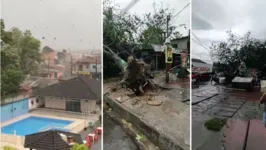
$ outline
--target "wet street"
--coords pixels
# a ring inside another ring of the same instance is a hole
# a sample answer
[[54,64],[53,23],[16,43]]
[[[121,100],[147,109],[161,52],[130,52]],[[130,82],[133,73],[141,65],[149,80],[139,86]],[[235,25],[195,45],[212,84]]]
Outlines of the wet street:
[[136,150],[138,149],[133,140],[128,136],[126,134],[120,126],[110,118],[106,115],[104,115],[104,149],[113,150]]
[[211,85],[211,84],[207,82],[208,83],[204,83],[198,88],[196,88],[192,90],[192,109],[193,113],[201,113],[206,115],[218,117],[223,118],[232,118],[239,110],[244,107],[246,103],[253,103],[253,105],[257,103],[258,106],[259,95],[260,96],[258,91],[251,92],[241,91],[234,90],[225,88],[224,86],[216,85]]

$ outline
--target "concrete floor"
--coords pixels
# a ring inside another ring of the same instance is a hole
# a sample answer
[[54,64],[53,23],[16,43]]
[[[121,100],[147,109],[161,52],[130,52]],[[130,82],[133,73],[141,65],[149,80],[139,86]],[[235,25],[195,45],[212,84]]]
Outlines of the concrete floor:
[[[173,141],[178,145],[184,149],[188,150],[190,146],[190,108],[188,104],[182,102],[186,97],[183,93],[189,89],[189,82],[184,83],[180,81],[180,85],[173,85],[179,88],[174,88],[167,90],[159,90],[154,92],[155,98],[163,102],[161,106],[151,106],[147,104],[148,96],[132,97],[122,102],[121,104],[131,111],[148,124],[154,128],[165,136],[166,136]],[[109,95],[110,98],[115,100],[120,97],[122,98],[132,94],[132,92],[128,90],[124,89],[119,89],[119,91],[114,92]],[[104,86],[104,94],[111,90],[109,89],[116,83],[105,83]],[[174,84],[179,84],[178,82]],[[182,87],[186,87],[185,89]]]

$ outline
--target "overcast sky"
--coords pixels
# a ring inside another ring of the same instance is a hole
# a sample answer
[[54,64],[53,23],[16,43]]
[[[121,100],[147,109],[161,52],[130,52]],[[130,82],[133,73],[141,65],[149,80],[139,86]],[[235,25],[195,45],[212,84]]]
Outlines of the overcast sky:
[[[230,29],[234,32],[240,35],[244,35],[247,31],[251,31],[252,35],[257,38],[261,39],[265,39],[266,35],[266,21],[265,17],[266,9],[265,11],[266,4],[266,0],[192,0],[192,31],[199,37],[201,42],[204,46],[208,48],[212,41],[219,41],[227,39],[225,31]],[[210,59],[208,51],[198,44],[192,41],[192,51],[193,57],[197,57],[210,62]]]
[[[156,2],[159,6],[162,4],[164,4],[162,5],[169,8],[169,9],[173,14],[174,15],[176,14],[190,2],[190,0],[140,0],[133,8],[128,11],[131,13],[133,13],[139,15],[140,17],[147,13],[152,12],[153,12],[153,3]],[[178,26],[181,24],[186,24],[187,29],[191,28],[190,27],[190,6],[187,7],[187,8],[182,11],[182,13],[181,13],[171,21],[169,22],[172,24]],[[131,1],[132,0],[114,0],[115,4],[119,5],[121,9],[127,6]],[[180,27],[176,30],[178,31],[183,35],[187,35],[188,33],[188,32],[184,27]]]
[[[102,32],[101,34],[102,18],[102,4],[101,0],[1,0],[2,3],[1,8],[1,18],[5,20],[6,29],[10,29],[12,27],[17,27],[23,31],[27,29],[31,31],[34,36],[42,42],[42,47],[46,45],[56,50],[68,49],[69,47],[72,51],[101,50],[101,40]],[[43,36],[46,39],[42,39]]]

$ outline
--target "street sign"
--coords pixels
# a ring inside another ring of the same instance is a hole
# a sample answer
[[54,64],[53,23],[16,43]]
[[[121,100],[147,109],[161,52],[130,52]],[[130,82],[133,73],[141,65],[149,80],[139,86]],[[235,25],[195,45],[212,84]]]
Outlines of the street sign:
[[170,46],[167,46],[165,49],[165,63],[170,64],[173,62],[173,58],[172,49]]

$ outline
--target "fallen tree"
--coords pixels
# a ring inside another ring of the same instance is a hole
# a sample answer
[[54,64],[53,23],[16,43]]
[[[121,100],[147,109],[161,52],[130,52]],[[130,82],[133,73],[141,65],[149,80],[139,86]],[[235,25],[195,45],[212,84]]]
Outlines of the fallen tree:
[[108,54],[109,56],[113,58],[114,61],[122,71],[123,75],[123,78],[119,84],[123,86],[124,87],[131,89],[136,95],[142,95],[149,90],[153,90],[157,88],[153,81],[153,77],[151,72],[151,68],[149,64],[147,64],[142,60],[138,60],[132,55],[128,56],[127,62],[122,59],[108,47],[104,45],[104,53]]

